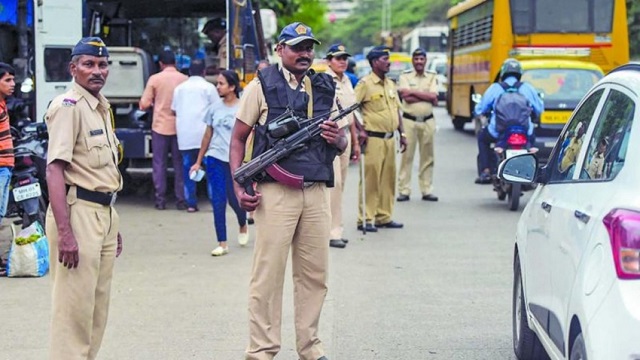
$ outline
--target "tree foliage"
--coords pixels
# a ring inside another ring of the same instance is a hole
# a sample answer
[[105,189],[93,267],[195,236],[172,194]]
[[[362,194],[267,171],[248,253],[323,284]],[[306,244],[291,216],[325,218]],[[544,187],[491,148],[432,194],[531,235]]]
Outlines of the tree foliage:
[[265,9],[273,9],[277,16],[279,30],[290,23],[300,21],[311,27],[316,34],[324,29],[327,24],[325,15],[327,8],[325,4],[319,0],[259,0],[260,8]]
[[627,7],[629,30],[629,37],[630,53],[631,57],[637,59],[635,60],[640,60],[640,3],[636,0],[626,0]]

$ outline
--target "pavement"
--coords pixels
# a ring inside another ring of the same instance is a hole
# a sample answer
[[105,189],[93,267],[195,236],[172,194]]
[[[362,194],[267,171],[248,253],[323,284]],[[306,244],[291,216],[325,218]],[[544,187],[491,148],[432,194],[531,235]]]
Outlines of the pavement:
[[[506,203],[498,201],[490,186],[474,185],[476,146],[471,127],[467,132],[455,132],[444,109],[439,107],[436,112],[438,131],[436,135],[435,194],[440,197],[439,203],[421,201],[416,178],[411,201],[395,204],[394,220],[405,223],[404,230],[384,229],[364,236],[356,230],[358,166],[350,166],[344,202],[345,235],[350,241],[346,249],[330,249],[329,289],[320,323],[320,337],[330,360],[513,359],[511,319],[512,265],[515,228],[519,213],[509,211]],[[248,340],[247,298],[252,256],[253,233],[248,247],[242,248],[234,241],[238,229],[230,209],[227,214],[230,254],[216,259],[209,253],[216,246],[211,208],[203,192],[199,212],[190,214],[170,206],[164,211],[155,210],[149,194],[120,197],[118,205],[125,250],[117,262],[114,276],[109,324],[98,359],[105,360],[205,359],[241,360]],[[3,329],[0,339],[0,360],[39,360],[47,357],[50,304],[50,277],[17,279],[0,278],[0,317]],[[276,359],[296,360],[291,276],[288,268],[285,282],[282,339],[282,349]],[[521,203],[521,210],[530,195],[525,194]]]

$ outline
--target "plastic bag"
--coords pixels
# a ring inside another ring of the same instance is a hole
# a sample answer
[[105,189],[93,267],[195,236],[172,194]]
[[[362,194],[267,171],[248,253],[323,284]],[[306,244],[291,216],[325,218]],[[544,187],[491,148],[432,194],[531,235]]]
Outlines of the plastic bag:
[[7,264],[7,276],[12,277],[40,277],[45,275],[49,269],[49,243],[39,222],[36,221],[28,227],[21,230],[13,240]]

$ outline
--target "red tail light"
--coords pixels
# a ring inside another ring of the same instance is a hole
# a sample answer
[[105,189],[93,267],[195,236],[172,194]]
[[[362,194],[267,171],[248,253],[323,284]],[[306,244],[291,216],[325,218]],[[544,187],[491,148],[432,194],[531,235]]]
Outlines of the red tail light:
[[617,275],[619,279],[640,279],[640,212],[622,209],[614,209],[602,219],[609,233]]
[[507,139],[507,144],[511,147],[524,147],[527,143],[527,139],[526,135],[517,133],[513,133],[512,135],[511,133]]

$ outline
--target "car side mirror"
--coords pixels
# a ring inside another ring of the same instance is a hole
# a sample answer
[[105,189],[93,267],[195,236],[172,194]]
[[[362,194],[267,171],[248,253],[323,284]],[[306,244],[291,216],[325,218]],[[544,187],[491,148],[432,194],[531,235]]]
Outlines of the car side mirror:
[[498,177],[507,182],[521,184],[532,184],[537,179],[538,161],[535,155],[527,153],[525,154],[517,155],[501,162],[498,169]]

